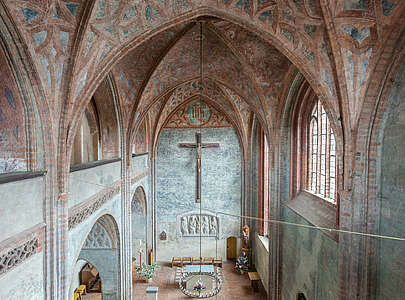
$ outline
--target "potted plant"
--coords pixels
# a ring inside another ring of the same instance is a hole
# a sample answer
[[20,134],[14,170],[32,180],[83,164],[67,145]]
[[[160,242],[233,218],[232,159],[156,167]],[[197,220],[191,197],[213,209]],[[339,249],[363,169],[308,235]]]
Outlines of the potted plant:
[[155,275],[157,269],[158,270],[160,268],[156,263],[150,264],[152,265],[147,265],[144,263],[142,263],[142,266],[136,268],[136,272],[141,275],[144,276],[147,282],[150,283]]
[[247,256],[245,254],[241,254],[243,255],[238,256],[238,258],[235,264],[235,269],[242,274],[243,274],[248,270],[249,266]]
[[206,289],[207,288],[206,285],[204,285],[203,281],[201,279],[202,278],[198,279],[198,280],[193,288],[194,290],[198,292],[198,294],[202,293],[200,292]]

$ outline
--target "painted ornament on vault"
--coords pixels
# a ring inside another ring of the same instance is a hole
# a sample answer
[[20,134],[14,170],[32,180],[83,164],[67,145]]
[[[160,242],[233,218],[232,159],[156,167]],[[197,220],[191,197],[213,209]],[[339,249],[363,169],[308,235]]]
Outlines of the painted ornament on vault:
[[210,109],[206,103],[199,101],[192,101],[186,108],[186,116],[189,122],[194,125],[201,125],[206,123],[209,119],[211,114]]
[[201,127],[205,128],[226,127],[231,127],[231,125],[227,119],[224,114],[223,114],[211,105],[203,101],[197,100],[184,105],[180,108],[171,116],[169,120],[165,126],[167,128],[197,128]]

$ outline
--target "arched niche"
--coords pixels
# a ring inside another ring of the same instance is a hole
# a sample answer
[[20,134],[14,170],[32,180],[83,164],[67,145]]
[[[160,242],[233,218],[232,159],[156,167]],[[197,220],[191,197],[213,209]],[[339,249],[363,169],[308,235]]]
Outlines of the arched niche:
[[147,204],[146,195],[143,187],[139,185],[136,189],[131,202],[131,211],[132,233],[132,243],[133,255],[136,259],[136,265],[139,265],[141,260],[146,263],[147,235]]
[[89,102],[80,119],[77,124],[72,146],[70,165],[73,166],[99,160],[103,160],[116,158],[120,156],[119,148],[120,142],[120,133],[117,112],[111,92],[111,88],[106,78],[100,85]]
[[[78,262],[85,261],[97,270],[100,279],[102,283],[101,288],[102,299],[117,300],[120,296],[120,243],[118,227],[113,217],[109,215],[102,215],[95,223],[87,236],[82,248],[80,251],[74,271],[81,271],[84,265],[79,265]],[[70,292],[74,291],[75,278],[73,278]]]
[[89,104],[84,113],[81,120],[80,124],[77,128],[76,134],[74,139],[73,148],[71,154],[71,165],[75,165],[89,162],[99,160],[100,133],[100,124],[98,118],[98,112],[93,99]]

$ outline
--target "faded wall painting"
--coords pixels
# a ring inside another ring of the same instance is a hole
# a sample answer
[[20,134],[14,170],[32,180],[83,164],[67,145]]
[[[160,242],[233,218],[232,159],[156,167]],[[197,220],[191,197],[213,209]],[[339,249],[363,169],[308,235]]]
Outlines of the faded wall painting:
[[0,173],[5,173],[19,171],[27,170],[25,153],[26,149],[25,118],[23,105],[21,100],[11,71],[5,58],[3,51],[0,49],[0,76],[1,80],[0,85],[0,164]]

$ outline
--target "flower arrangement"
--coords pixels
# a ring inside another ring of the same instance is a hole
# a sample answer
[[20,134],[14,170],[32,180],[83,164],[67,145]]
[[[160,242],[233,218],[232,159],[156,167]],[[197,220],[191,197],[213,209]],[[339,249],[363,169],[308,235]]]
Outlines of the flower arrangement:
[[200,277],[196,283],[196,285],[192,288],[196,291],[199,292],[199,293],[207,288],[202,281]]
[[244,254],[239,256],[235,264],[235,269],[241,272],[247,271],[249,267],[247,256]]
[[142,263],[142,266],[136,268],[136,272],[141,275],[142,275],[148,280],[152,279],[154,277],[156,270],[158,270],[160,268],[156,263],[150,264],[152,265],[147,265],[144,263]]

